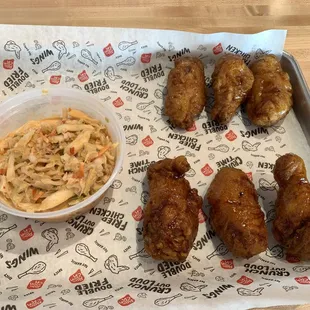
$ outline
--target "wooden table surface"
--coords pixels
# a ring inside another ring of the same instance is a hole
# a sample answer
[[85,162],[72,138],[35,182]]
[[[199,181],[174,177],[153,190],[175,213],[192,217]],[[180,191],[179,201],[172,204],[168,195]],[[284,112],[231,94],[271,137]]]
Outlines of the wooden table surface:
[[253,33],[269,29],[288,29],[288,34],[285,49],[294,55],[301,67],[308,83],[310,86],[310,0],[21,0],[12,0],[10,1],[0,1],[0,23],[15,24],[54,25],[128,27],[170,29],[207,33],[227,31],[242,33]]

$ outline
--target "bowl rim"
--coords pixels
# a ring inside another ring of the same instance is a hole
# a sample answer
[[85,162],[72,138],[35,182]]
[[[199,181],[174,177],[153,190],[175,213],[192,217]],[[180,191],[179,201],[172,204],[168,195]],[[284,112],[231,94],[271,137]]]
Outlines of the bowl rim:
[[44,212],[29,212],[23,211],[7,206],[0,201],[0,210],[15,216],[40,220],[62,217],[77,212],[100,198],[113,182],[121,169],[123,163],[125,151],[125,136],[123,128],[116,117],[114,111],[102,102],[96,97],[91,95],[84,91],[76,89],[58,87],[56,88],[45,88],[26,91],[10,97],[2,102],[0,106],[8,106],[7,112],[12,101],[20,100],[22,102],[43,96],[54,96],[75,97],[77,96],[83,99],[96,102],[101,105],[109,113],[109,121],[115,124],[117,133],[121,138],[119,142],[120,148],[113,171],[108,181],[96,192],[88,198],[77,204],[67,208],[56,211]]

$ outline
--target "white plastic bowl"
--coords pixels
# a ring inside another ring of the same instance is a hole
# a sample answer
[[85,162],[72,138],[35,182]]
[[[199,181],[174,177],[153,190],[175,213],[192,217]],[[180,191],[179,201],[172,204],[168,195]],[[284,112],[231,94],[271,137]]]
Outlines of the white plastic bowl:
[[0,210],[12,215],[40,220],[50,222],[62,222],[86,212],[96,205],[103,197],[105,192],[113,182],[121,168],[124,156],[125,148],[125,139],[122,127],[119,123],[113,112],[107,107],[107,104],[102,102],[95,97],[85,92],[78,90],[62,88],[54,88],[52,89],[47,89],[27,91],[8,99],[0,105],[0,130],[1,138],[4,137],[9,133],[15,130],[30,120],[37,120],[57,115],[61,115],[63,108],[70,108],[79,109],[94,118],[99,120],[107,127],[113,142],[118,142],[116,165],[110,178],[106,184],[93,195],[81,202],[71,207],[57,211],[37,213],[24,212],[5,205],[0,202]]

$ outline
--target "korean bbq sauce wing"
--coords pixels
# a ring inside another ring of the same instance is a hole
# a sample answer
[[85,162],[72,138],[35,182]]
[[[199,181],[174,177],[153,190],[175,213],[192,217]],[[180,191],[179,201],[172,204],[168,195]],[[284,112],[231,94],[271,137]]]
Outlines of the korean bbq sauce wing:
[[222,168],[216,175],[209,188],[207,194],[208,201],[211,206],[210,213],[210,222],[212,227],[235,257],[249,258],[266,250],[267,246],[267,229],[264,220],[264,215],[258,203],[258,197],[253,184],[242,170],[234,168]]
[[231,121],[238,108],[246,99],[252,87],[254,81],[254,77],[252,72],[246,65],[241,56],[228,54],[221,57],[216,64],[215,69],[212,75],[212,85],[214,90],[215,102],[211,112],[212,120],[215,120],[222,124],[226,124]]
[[180,58],[175,61],[175,67],[170,72],[168,78],[168,85],[167,87],[168,91],[165,104],[165,114],[169,117],[170,121],[174,126],[186,129],[190,128],[194,122],[194,118],[200,114],[205,106],[206,102],[206,91],[204,71],[204,65],[198,58],[190,57],[183,57],[185,58]]
[[292,92],[292,87],[287,73],[283,71],[280,63],[274,55],[268,55],[261,58],[250,67],[254,75],[254,84],[246,107],[248,116],[252,123],[258,126],[272,126],[287,115],[293,105]]
[[179,262],[186,260],[191,249],[198,230],[198,214],[199,210],[202,206],[202,199],[198,194],[196,189],[191,189],[189,182],[184,178],[184,174],[191,168],[184,156],[180,156],[174,159],[165,159],[157,162],[149,166],[147,173],[149,183],[150,197],[146,205],[145,209],[144,228],[143,232],[145,249],[154,259]]
[[302,260],[310,260],[310,185],[307,179],[304,161],[299,156],[292,154],[286,154],[277,159],[274,171],[274,176],[279,186],[279,189],[276,204],[276,217],[273,224],[273,232],[275,239],[287,249],[288,254],[297,257]]

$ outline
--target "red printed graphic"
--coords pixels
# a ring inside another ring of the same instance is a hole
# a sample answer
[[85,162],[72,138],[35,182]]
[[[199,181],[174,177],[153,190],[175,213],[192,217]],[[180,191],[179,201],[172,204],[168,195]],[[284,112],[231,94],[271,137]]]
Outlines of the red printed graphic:
[[209,176],[213,173],[213,169],[208,165],[210,164],[206,164],[201,170],[201,171],[205,176]]
[[85,70],[84,70],[78,75],[78,80],[79,78],[80,82],[84,82],[88,80],[89,78],[89,77]]
[[14,59],[6,59],[4,60],[3,61],[3,68],[9,70],[13,69],[14,65]]
[[196,126],[195,121],[192,126],[185,131],[189,131],[187,132],[195,131],[197,129]]
[[253,177],[252,172],[247,172],[246,174],[249,180],[252,181],[253,181]]
[[105,47],[104,46],[103,51],[105,55],[105,56],[109,57],[114,54],[114,50],[111,44],[110,43]]
[[124,103],[120,97],[119,97],[113,101],[113,105],[118,108],[119,107],[120,107],[124,105]]
[[295,278],[296,282],[298,282],[300,284],[310,284],[310,279],[306,276],[302,277],[297,277]]
[[148,147],[152,145],[154,143],[151,137],[149,135],[143,139],[142,142],[144,146]]
[[59,84],[61,79],[61,75],[52,75],[50,78],[50,84],[55,84],[55,85]]
[[220,262],[221,268],[226,269],[234,269],[234,264],[233,259],[229,259],[225,260],[221,260]]
[[222,51],[223,53],[223,49],[221,43],[217,44],[214,48],[213,46],[213,53],[216,55],[221,53]]
[[118,300],[118,303],[122,306],[127,306],[135,302],[135,300],[128,294]]
[[207,214],[206,216],[202,209],[199,209],[198,219],[200,224],[204,223],[207,219]]
[[85,279],[85,278],[81,272],[81,271],[79,268],[76,272],[69,277],[69,281],[72,283],[79,283],[84,281]]
[[32,309],[38,306],[44,302],[44,301],[41,296],[37,298],[29,301],[26,304],[26,305],[28,309]]
[[32,229],[31,225],[28,225],[27,227],[20,231],[19,235],[20,235],[21,240],[25,241],[33,237],[34,235],[34,233]]
[[287,262],[292,263],[297,263],[301,261],[296,257],[289,254],[287,254],[286,257]]
[[145,53],[147,54],[142,54],[141,57],[141,62],[144,63],[148,63],[152,60],[151,59],[152,54],[150,53]]
[[132,212],[132,217],[135,219],[133,220],[140,221],[143,219],[144,215],[143,210],[141,206],[140,206]]
[[28,283],[27,288],[28,289],[37,289],[41,288],[44,284],[46,280],[47,279],[43,279],[39,280],[33,280]]
[[226,133],[225,137],[230,141],[234,141],[237,137],[237,135],[231,130],[227,133]]
[[254,282],[253,281],[252,279],[247,277],[243,275],[244,276],[239,277],[241,278],[237,280],[237,283],[244,285],[248,285]]

